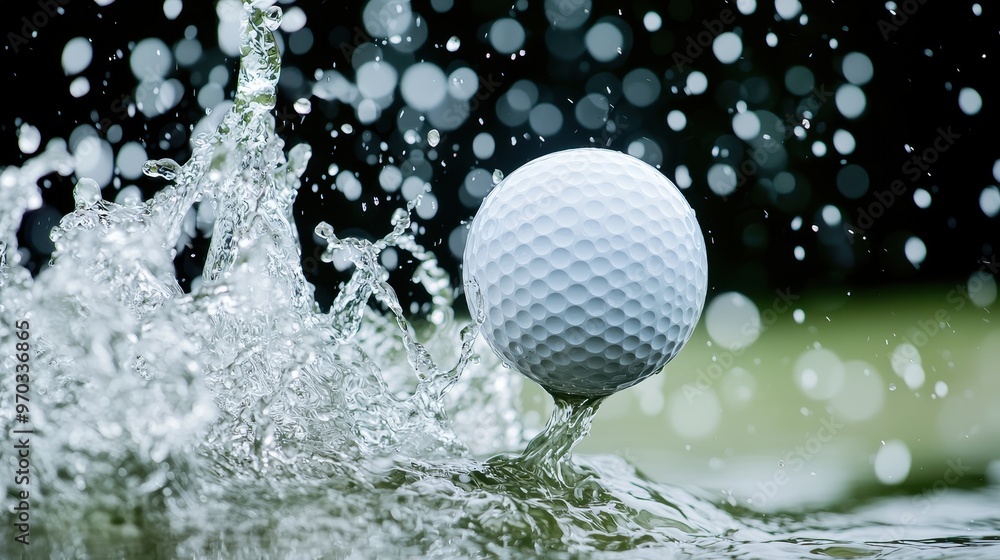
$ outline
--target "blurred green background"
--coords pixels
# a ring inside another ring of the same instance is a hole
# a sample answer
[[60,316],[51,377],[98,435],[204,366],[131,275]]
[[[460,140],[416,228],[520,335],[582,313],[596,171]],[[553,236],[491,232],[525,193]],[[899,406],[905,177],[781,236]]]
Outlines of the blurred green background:
[[[688,346],[659,374],[606,400],[589,435],[576,452],[621,454],[657,481],[713,489],[731,501],[766,511],[818,507],[868,495],[900,491],[921,494],[947,487],[973,487],[1000,482],[1000,326],[992,321],[997,306],[978,307],[976,291],[969,297],[969,283],[908,289],[879,289],[864,293],[796,293],[792,306],[772,305],[777,296],[761,294],[752,298],[761,313],[760,337],[743,350],[727,350],[710,339],[705,315]],[[540,428],[551,409],[551,401],[536,384],[526,383],[524,394],[526,424]]]

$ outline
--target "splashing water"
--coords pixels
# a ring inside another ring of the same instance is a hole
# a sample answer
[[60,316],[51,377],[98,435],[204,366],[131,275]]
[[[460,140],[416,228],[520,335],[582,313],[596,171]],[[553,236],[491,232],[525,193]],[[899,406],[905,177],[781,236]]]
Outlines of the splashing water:
[[[328,243],[324,261],[348,253],[356,268],[327,313],[320,313],[302,271],[292,208],[311,150],[300,144],[285,152],[271,116],[281,62],[272,32],[280,22],[280,10],[244,6],[239,83],[234,106],[213,135],[197,138],[193,155],[184,166],[168,159],[147,162],[143,172],[171,183],[145,204],[124,205],[102,200],[97,182],[82,178],[73,190],[76,207],[51,234],[57,248],[50,267],[33,279],[21,265],[15,236],[24,212],[41,205],[37,181],[47,173],[72,174],[72,159],[58,139],[20,168],[6,168],[0,176],[0,339],[8,348],[15,321],[30,320],[37,352],[32,361],[33,494],[41,541],[55,556],[81,553],[216,557],[590,557],[661,558],[667,556],[932,557],[940,552],[930,535],[915,531],[924,541],[882,543],[843,517],[757,519],[751,512],[712,502],[703,495],[649,482],[616,457],[570,457],[573,446],[584,436],[602,399],[578,400],[556,395],[556,410],[543,434],[525,443],[515,404],[521,383],[490,354],[476,355],[477,320],[461,328],[454,318],[452,284],[431,253],[415,242],[408,214],[419,201],[395,212],[388,235],[374,242],[338,237],[330,224],[320,223],[315,232]],[[198,203],[211,204],[217,217],[201,284],[189,295],[178,287],[172,263],[185,215]],[[378,257],[389,246],[408,251],[420,262],[414,277],[433,298],[423,343],[402,310]],[[14,426],[14,395],[6,385],[0,395],[0,417],[8,433]],[[987,541],[969,535],[948,545],[969,546]],[[368,303],[374,297],[388,312],[378,314]],[[528,445],[522,455],[497,454]],[[7,446],[0,451],[3,463],[11,460]],[[5,372],[14,362],[3,356]]]

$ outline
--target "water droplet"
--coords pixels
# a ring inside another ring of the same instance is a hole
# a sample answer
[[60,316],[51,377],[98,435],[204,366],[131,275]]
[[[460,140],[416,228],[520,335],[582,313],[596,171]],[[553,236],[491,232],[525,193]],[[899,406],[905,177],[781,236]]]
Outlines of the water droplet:
[[306,98],[301,98],[296,100],[294,104],[294,110],[301,115],[310,114],[312,106],[310,100]]
[[75,205],[77,209],[85,208],[101,200],[101,189],[97,182],[89,178],[83,178],[79,180],[74,189],[73,195],[75,200]]
[[319,237],[325,239],[331,239],[334,235],[334,228],[328,223],[322,220],[315,228],[315,234]]
[[943,381],[939,381],[935,383],[934,392],[935,395],[941,398],[947,396],[949,388],[947,384]]
[[279,28],[282,16],[282,9],[276,6],[272,6],[263,12],[262,17],[264,25],[268,30],[273,31]]
[[38,149],[41,142],[41,135],[38,129],[27,123],[22,123],[18,131],[18,145],[23,154],[34,154]]
[[169,181],[176,179],[181,170],[181,166],[175,161],[167,158],[156,160],[150,160],[143,164],[142,170],[145,175],[152,177],[160,177]]

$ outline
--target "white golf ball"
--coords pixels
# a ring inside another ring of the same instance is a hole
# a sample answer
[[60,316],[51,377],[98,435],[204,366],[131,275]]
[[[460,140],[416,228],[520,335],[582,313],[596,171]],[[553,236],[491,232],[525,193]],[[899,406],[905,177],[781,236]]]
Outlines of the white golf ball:
[[484,316],[481,332],[489,344],[508,365],[555,393],[585,396],[610,395],[656,373],[677,354],[690,337],[702,313],[707,289],[707,257],[704,239],[696,215],[676,186],[651,166],[635,158],[614,151],[588,148],[562,151],[535,159],[510,174],[486,197],[471,226],[464,255],[463,276],[473,317]]

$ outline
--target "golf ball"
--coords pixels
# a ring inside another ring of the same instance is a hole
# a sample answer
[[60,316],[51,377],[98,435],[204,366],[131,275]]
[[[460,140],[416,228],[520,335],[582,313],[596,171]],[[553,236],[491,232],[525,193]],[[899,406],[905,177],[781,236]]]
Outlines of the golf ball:
[[535,159],[510,174],[487,196],[472,223],[464,253],[463,280],[473,317],[483,316],[482,335],[508,365],[554,393],[584,396],[610,395],[656,373],[677,354],[690,337],[702,313],[707,289],[707,257],[704,239],[696,215],[676,186],[651,166],[635,158],[614,151],[588,148],[562,151]]

